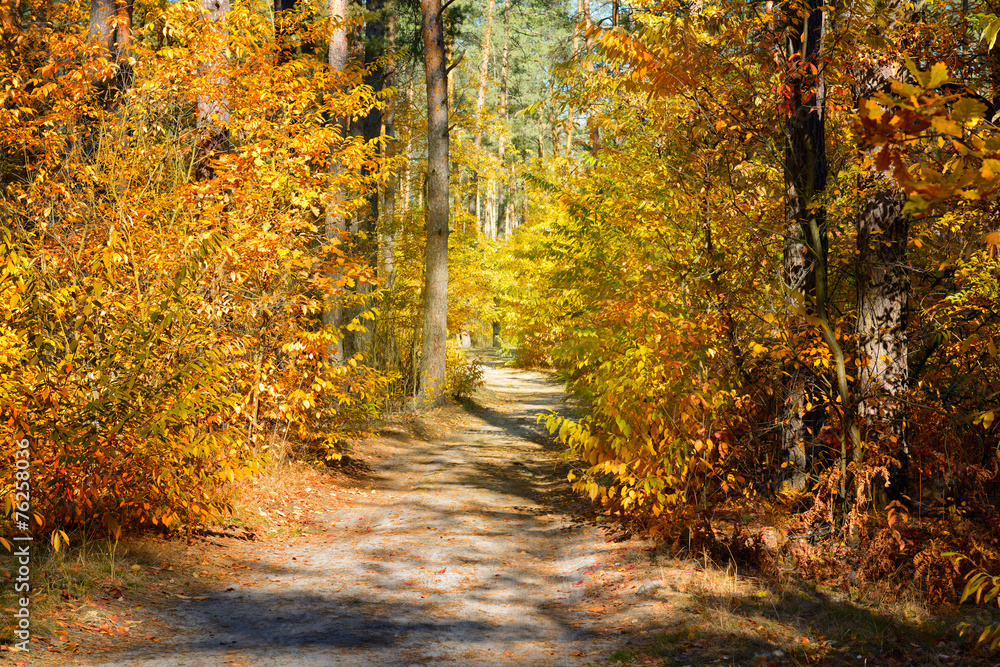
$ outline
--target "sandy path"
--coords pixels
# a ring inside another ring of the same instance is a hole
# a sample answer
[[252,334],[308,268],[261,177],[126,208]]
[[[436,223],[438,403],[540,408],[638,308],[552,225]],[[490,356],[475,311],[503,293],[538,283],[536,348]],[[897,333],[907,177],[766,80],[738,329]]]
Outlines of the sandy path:
[[450,436],[428,442],[404,441],[376,470],[371,490],[352,506],[319,518],[328,525],[327,533],[271,549],[239,581],[222,582],[202,601],[181,603],[168,611],[177,633],[152,645],[90,663],[109,666],[282,665],[580,665],[594,662],[608,648],[598,634],[600,621],[579,608],[588,585],[583,582],[605,546],[603,534],[563,513],[568,494],[563,464],[535,422],[535,414],[559,408],[560,386],[543,374],[489,367],[480,402],[467,407],[463,426]]

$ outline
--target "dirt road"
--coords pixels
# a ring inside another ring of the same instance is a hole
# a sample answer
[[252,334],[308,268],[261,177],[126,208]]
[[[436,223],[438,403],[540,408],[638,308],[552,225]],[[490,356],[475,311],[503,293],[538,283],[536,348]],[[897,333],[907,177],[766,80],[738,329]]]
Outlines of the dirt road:
[[535,420],[537,414],[560,408],[561,387],[544,374],[488,367],[486,385],[477,403],[466,406],[462,425],[447,436],[423,442],[400,436],[400,444],[376,469],[370,492],[359,494],[356,504],[317,519],[328,526],[326,532],[286,547],[275,543],[238,581],[222,581],[201,600],[181,600],[166,614],[175,633],[150,645],[88,663],[102,666],[288,665],[589,665],[604,652],[606,623],[582,609],[587,579],[606,547],[604,533],[563,513],[569,499],[563,463]]

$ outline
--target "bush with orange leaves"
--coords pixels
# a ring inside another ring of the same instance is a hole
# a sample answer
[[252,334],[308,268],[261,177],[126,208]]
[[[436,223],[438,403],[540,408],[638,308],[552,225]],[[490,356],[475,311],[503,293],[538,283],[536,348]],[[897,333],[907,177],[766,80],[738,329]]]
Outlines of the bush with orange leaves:
[[[380,172],[377,147],[343,135],[328,119],[357,116],[379,101],[360,82],[360,72],[332,75],[317,57],[278,58],[269,23],[242,7],[230,12],[226,32],[209,30],[189,4],[171,5],[162,18],[169,44],[157,49],[155,34],[139,32],[133,48],[131,84],[112,105],[93,83],[114,75],[116,67],[88,46],[73,4],[51,4],[46,22],[4,23],[0,28],[0,146],[0,210],[3,256],[0,271],[0,456],[13,472],[14,440],[30,440],[33,526],[39,535],[76,529],[113,533],[141,526],[188,527],[215,521],[228,510],[221,486],[253,472],[275,445],[289,436],[335,447],[343,432],[373,413],[388,379],[357,360],[336,358],[342,328],[323,321],[323,313],[351,306],[355,285],[374,282],[373,271],[326,222],[354,216]],[[197,153],[202,133],[194,113],[201,95],[225,101],[231,150],[206,157]],[[205,48],[221,50],[220,42],[205,46],[206,34],[226,43],[225,76],[202,74]],[[0,481],[9,515],[14,498],[12,472]],[[195,180],[196,161],[211,160],[211,179]]]

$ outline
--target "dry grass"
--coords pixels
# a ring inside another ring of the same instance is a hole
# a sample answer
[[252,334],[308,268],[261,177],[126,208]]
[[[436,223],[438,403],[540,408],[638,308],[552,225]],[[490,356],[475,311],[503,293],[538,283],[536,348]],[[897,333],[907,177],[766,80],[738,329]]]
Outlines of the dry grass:
[[654,665],[830,665],[979,665],[1000,663],[1000,655],[974,643],[975,636],[960,637],[956,628],[962,620],[978,627],[1000,619],[996,609],[970,606],[929,606],[916,586],[887,595],[877,583],[840,590],[804,581],[786,563],[774,577],[746,576],[732,562],[716,563],[704,552],[699,558],[676,559],[653,550],[656,555],[632,559],[641,568],[634,577],[657,585],[651,597],[670,613],[660,612],[646,643],[632,643],[622,648],[617,657],[632,653],[632,660],[614,659],[600,664]]
[[[145,592],[150,583],[151,574],[158,571],[165,558],[164,550],[152,540],[90,540],[78,535],[73,544],[58,551],[47,548],[36,548],[31,567],[31,645],[34,656],[46,649],[51,652],[61,647],[78,645],[81,632],[93,633],[107,638],[126,635],[132,614],[127,612],[126,601],[132,604]],[[6,610],[12,609],[16,602],[12,584],[8,580],[0,593],[0,604]],[[3,645],[11,644],[13,626],[5,623],[3,629]],[[0,555],[5,570],[9,572],[13,557],[4,550]],[[5,651],[4,657],[15,663],[23,659],[20,654]],[[30,664],[49,664],[41,657],[33,657]]]

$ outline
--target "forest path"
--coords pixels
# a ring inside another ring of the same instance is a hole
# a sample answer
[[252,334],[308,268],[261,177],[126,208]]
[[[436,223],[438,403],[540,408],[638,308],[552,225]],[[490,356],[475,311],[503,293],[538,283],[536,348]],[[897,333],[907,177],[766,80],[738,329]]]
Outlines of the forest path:
[[473,403],[445,408],[454,412],[456,427],[444,436],[412,438],[401,432],[382,433],[398,440],[375,468],[369,492],[360,492],[355,503],[315,519],[324,532],[254,546],[258,556],[236,578],[222,579],[195,598],[158,610],[173,632],[152,643],[90,658],[86,664],[106,666],[317,665],[581,665],[602,662],[613,647],[611,618],[586,607],[590,576],[611,548],[602,530],[573,516],[574,499],[565,480],[566,464],[558,459],[558,448],[536,423],[536,414],[562,409],[562,387],[547,374],[501,368],[488,359],[484,386]]

